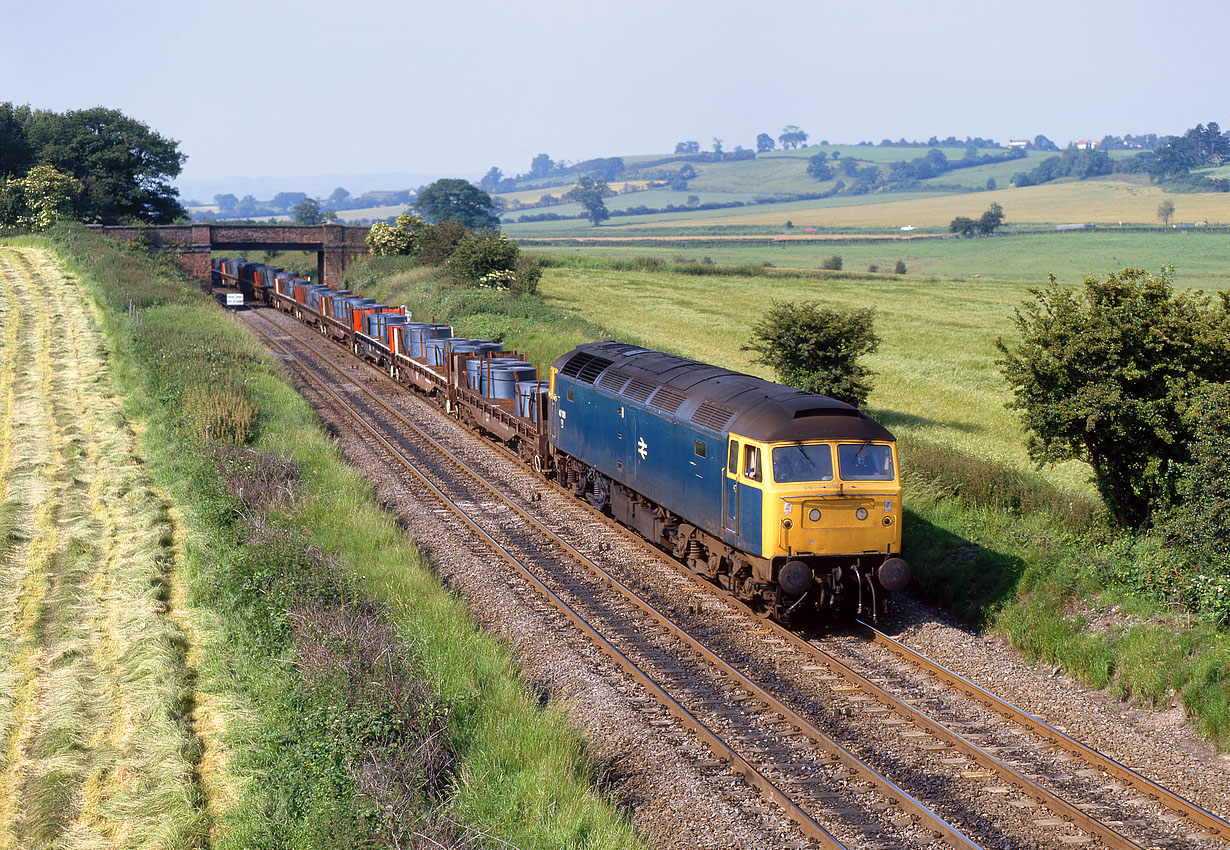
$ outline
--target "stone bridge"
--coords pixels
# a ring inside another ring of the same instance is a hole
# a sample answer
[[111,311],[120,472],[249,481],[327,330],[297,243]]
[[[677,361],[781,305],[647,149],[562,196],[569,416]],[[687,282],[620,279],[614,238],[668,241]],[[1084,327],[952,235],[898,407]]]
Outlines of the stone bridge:
[[174,254],[176,264],[206,285],[210,283],[211,257],[213,251],[225,252],[232,256],[252,251],[316,251],[319,282],[339,286],[345,269],[352,261],[370,254],[366,242],[368,227],[351,227],[335,224],[306,226],[194,224],[163,226],[91,226],[91,230],[119,239],[143,239],[151,252],[168,252]]

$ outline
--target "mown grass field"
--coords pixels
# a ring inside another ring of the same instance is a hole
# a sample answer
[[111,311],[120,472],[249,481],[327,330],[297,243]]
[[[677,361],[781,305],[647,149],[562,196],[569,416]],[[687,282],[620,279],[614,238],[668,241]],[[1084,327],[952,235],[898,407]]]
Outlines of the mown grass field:
[[163,497],[136,452],[136,441],[116,395],[98,321],[76,287],[44,250],[0,246],[0,327],[4,328],[0,374],[0,847],[205,847],[212,815],[208,794],[226,787],[218,740],[212,733],[218,714],[208,697],[195,691],[196,633],[185,625],[174,504]]

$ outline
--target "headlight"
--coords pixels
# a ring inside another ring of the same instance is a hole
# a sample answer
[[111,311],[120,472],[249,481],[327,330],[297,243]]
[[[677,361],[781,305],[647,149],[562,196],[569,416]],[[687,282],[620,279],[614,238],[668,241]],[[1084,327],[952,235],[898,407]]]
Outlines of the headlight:
[[819,509],[814,508],[809,511],[808,516],[809,521],[814,522],[818,522],[821,517],[821,513]]
[[792,528],[792,520],[788,518],[783,518],[781,522],[783,528],[788,529]]
[[866,508],[861,507],[856,510],[855,515],[858,520],[865,520],[868,516],[868,512]]

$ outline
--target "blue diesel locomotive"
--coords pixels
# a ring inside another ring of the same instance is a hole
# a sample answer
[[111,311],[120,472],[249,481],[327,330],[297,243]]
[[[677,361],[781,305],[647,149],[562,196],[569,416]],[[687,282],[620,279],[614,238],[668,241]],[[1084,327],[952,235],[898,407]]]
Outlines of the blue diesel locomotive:
[[742,599],[761,603],[778,620],[819,613],[833,619],[856,613],[877,616],[888,595],[909,583],[909,567],[900,557],[902,506],[894,437],[883,427],[848,404],[684,358],[614,342],[584,344],[558,359],[551,368],[549,438],[556,479],[577,493]]

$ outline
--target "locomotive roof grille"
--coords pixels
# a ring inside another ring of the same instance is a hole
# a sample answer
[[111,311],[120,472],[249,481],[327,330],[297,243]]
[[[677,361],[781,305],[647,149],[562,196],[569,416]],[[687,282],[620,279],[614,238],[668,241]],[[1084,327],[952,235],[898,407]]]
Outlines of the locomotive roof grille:
[[622,394],[629,399],[642,403],[646,402],[655,389],[655,386],[639,379],[633,378],[624,389]]
[[612,369],[608,369],[597,382],[597,386],[618,394],[628,379],[627,375],[616,370]]
[[612,361],[607,359],[586,353],[580,352],[570,359],[561,370],[563,374],[573,377],[582,382],[593,384],[596,378],[608,367],[612,365]]
[[651,406],[669,414],[674,414],[687,399],[687,395],[669,387],[663,386],[658,388],[649,402]]
[[706,399],[699,406],[692,416],[690,421],[700,426],[718,432],[724,431],[736,412]]

